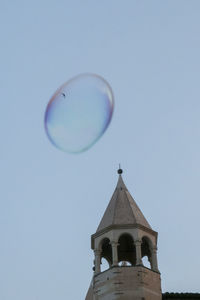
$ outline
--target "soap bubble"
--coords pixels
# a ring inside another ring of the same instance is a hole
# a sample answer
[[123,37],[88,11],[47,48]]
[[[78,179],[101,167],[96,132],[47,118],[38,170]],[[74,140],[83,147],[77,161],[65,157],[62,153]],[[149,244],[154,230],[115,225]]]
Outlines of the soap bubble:
[[79,153],[84,151],[91,147],[103,134],[107,128],[111,120],[114,106],[114,99],[111,87],[109,85],[102,77],[92,74],[82,74],[73,78],[64,84],[57,90],[48,103],[45,114],[45,129],[48,137],[52,143],[54,145],[61,150],[72,153]]

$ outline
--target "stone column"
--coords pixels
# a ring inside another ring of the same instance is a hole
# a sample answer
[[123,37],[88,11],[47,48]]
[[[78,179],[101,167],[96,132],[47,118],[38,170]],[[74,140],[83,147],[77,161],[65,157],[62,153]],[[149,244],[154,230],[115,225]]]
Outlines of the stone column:
[[156,246],[151,249],[152,259],[151,258],[152,262],[152,269],[155,271],[159,272],[158,268],[157,257],[157,247]]
[[100,264],[101,262],[101,250],[96,249],[94,250],[95,258],[95,268],[94,273],[97,274],[101,272]]
[[112,266],[118,266],[118,251],[117,246],[118,248],[118,243],[116,241],[112,241],[111,243],[112,249]]
[[140,240],[136,240],[134,243],[134,244],[136,248],[136,265],[142,265],[142,261],[141,248],[142,241]]

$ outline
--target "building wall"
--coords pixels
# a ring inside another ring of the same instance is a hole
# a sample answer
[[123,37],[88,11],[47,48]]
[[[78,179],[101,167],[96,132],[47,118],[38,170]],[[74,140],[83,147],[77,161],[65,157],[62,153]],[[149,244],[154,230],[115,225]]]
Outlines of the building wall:
[[93,282],[95,300],[110,300],[114,299],[125,300],[160,300],[162,299],[160,279],[160,274],[149,269],[141,266],[129,267],[113,267],[95,276]]

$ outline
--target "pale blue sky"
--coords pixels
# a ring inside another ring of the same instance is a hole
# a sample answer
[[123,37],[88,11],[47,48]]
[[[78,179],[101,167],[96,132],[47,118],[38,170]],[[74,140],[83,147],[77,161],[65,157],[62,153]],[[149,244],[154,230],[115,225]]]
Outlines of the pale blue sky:
[[[199,231],[200,192],[199,188],[200,170],[200,84],[200,0],[142,1],[129,0],[73,1],[26,1],[2,0],[0,10],[1,34],[0,78],[1,94],[0,126],[1,134],[1,189],[0,212],[0,300],[45,300],[84,299],[92,274],[93,254],[90,248],[90,236],[96,229],[116,185],[118,162],[122,164],[125,183],[154,230],[159,232],[158,249],[159,268],[161,272],[163,291],[199,291],[200,246]],[[92,72],[103,76],[112,86],[115,97],[115,109],[112,122],[105,134],[92,148],[83,154],[71,155],[60,151],[51,145],[45,134],[43,123],[44,113],[49,99],[58,87],[68,79],[83,72]]]

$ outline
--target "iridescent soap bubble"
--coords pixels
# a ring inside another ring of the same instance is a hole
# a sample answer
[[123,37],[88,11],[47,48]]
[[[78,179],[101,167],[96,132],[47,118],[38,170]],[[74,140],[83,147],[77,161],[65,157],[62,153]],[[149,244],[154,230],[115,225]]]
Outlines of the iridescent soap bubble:
[[48,137],[54,146],[66,152],[76,153],[83,152],[92,146],[103,134],[107,128],[111,120],[114,106],[114,99],[111,87],[109,85],[102,77],[92,74],[82,74],[73,78],[64,84],[57,90],[48,103],[45,114],[45,129]]

